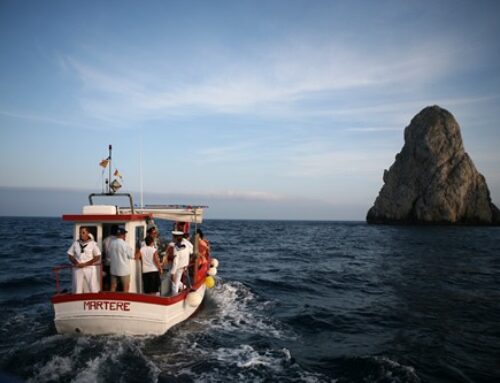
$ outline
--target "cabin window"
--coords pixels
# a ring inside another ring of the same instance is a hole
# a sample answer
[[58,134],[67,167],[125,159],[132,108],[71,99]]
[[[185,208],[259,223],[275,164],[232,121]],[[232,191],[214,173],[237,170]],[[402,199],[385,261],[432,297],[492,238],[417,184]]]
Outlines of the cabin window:
[[141,245],[145,238],[145,228],[142,226],[137,226],[135,230],[136,245],[136,249],[140,249]]
[[113,225],[114,226],[119,227],[123,227],[124,225],[124,223],[104,223],[103,226],[103,239],[111,235]]
[[107,237],[111,234],[111,226],[113,225],[109,224],[103,224],[103,239]]

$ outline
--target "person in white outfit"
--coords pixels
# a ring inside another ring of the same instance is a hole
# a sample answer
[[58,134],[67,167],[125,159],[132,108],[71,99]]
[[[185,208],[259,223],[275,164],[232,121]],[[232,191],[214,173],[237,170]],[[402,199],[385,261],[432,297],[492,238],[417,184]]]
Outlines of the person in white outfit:
[[94,264],[100,261],[101,252],[97,244],[92,238],[87,227],[81,227],[79,233],[79,239],[75,241],[67,251],[68,257],[73,266],[73,292],[78,294],[85,292],[99,292],[100,288],[99,281],[98,269]]
[[111,290],[112,292],[116,291],[118,283],[118,279],[120,279],[123,287],[123,292],[128,292],[130,285],[130,275],[131,271],[130,264],[130,260],[135,258],[133,250],[125,241],[127,231],[123,228],[118,228],[117,231],[115,240],[111,241],[108,250],[110,258],[111,286]]
[[178,295],[181,284],[181,280],[183,273],[187,270],[192,252],[192,248],[186,245],[183,241],[183,232],[179,231],[173,231],[172,234],[173,234],[175,243],[173,249],[173,258],[172,265],[170,270],[171,280],[171,291],[172,295]]

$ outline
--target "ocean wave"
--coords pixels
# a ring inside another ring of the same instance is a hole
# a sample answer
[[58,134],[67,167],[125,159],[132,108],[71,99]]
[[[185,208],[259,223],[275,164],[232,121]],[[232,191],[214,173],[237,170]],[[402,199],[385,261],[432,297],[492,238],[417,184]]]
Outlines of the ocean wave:
[[291,292],[295,292],[297,289],[299,285],[302,293],[309,292],[315,292],[316,290],[313,283],[310,283],[309,279],[298,276],[292,275],[280,275],[279,279],[261,278],[256,278],[254,283],[259,285],[262,289],[271,289],[274,291]]
[[[213,351],[210,356],[212,362],[215,366],[211,370],[192,377],[194,382],[216,382],[232,380],[241,381],[250,381],[257,382],[286,380],[288,382],[300,381],[317,382],[326,382],[332,380],[318,373],[314,373],[306,371],[294,361],[289,350],[285,348],[277,349],[265,349],[259,350],[247,344],[243,344],[238,347],[230,348],[220,348]],[[190,370],[184,370],[183,373],[189,376]]]
[[323,360],[323,364],[331,366],[332,370],[336,376],[337,382],[356,382],[387,383],[420,383],[421,379],[417,374],[415,368],[396,361],[386,356],[361,356],[359,357],[345,357],[327,360]]
[[208,299],[214,301],[216,308],[213,313],[204,319],[205,323],[212,329],[220,330],[231,333],[236,332],[248,332],[254,334],[265,335],[266,337],[283,338],[291,336],[278,321],[272,319],[268,314],[269,309],[273,306],[273,302],[259,300],[251,290],[242,283],[232,281],[225,283],[219,283],[214,292],[209,295]]
[[[255,345],[243,344],[232,347],[221,347],[210,349],[193,342],[189,349],[166,358],[161,365],[162,372],[159,376],[159,382],[176,380],[177,381],[210,382],[233,381],[245,381],[260,382],[269,381],[306,382],[328,382],[333,381],[329,377],[303,369],[294,359],[287,348],[259,348]],[[178,358],[181,354],[185,356],[181,363]],[[199,363],[196,361],[204,361]]]
[[156,381],[160,372],[156,366],[146,358],[142,352],[143,346],[143,340],[139,338],[115,337],[90,337],[86,336],[72,337],[59,335],[48,337],[16,351],[15,357],[34,360],[32,364],[27,368],[15,371],[17,375],[25,379],[29,382],[41,382],[66,381],[78,382],[107,381],[140,382],[147,381]]
[[[292,222],[207,221],[203,228],[220,263],[217,287],[208,291],[202,307],[189,319],[172,328],[162,336],[138,338],[71,336],[56,335],[50,298],[56,289],[50,268],[67,260],[65,252],[71,243],[71,225],[55,219],[0,219],[0,306],[0,370],[34,382],[61,381],[160,381],[212,381],[349,382],[418,383],[420,379],[431,382],[449,381],[500,381],[498,369],[494,369],[500,336],[498,329],[498,302],[500,262],[498,255],[499,229],[389,227],[342,223]],[[71,286],[70,270],[61,274],[63,289]],[[161,226],[162,233],[168,233],[170,226]],[[12,227],[27,228],[13,232]]]
[[331,330],[335,327],[334,315],[327,315],[323,317],[317,313],[315,314],[303,314],[297,315],[289,319],[289,323],[294,326],[300,327],[307,331],[316,332],[324,330]]

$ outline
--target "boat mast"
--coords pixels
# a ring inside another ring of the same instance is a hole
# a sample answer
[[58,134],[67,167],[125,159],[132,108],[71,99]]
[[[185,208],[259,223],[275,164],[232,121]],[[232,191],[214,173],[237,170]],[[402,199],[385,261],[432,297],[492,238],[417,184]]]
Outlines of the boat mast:
[[107,193],[110,194],[111,194],[111,188],[110,183],[111,185],[112,169],[112,146],[110,143],[109,148],[109,157],[108,155],[109,162],[108,166],[109,170],[109,176],[107,184]]

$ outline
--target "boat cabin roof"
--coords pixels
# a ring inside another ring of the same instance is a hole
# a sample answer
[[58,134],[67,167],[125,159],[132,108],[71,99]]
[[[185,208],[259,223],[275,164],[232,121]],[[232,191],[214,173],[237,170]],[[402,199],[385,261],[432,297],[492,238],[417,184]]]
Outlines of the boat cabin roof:
[[[64,221],[81,222],[119,222],[142,221],[154,218],[173,221],[196,223],[201,223],[203,219],[203,210],[207,206],[175,205],[147,205],[144,207],[135,207],[132,200],[132,196],[128,194],[93,193],[89,195],[89,205],[84,206],[81,214],[69,214],[62,217]],[[112,205],[98,205],[94,204],[94,197],[124,197],[128,198],[130,203],[128,207],[120,207]]]
[[118,222],[139,221],[143,221],[152,217],[147,214],[117,214],[113,215],[97,214],[69,214],[67,215],[63,215],[62,217],[64,221],[75,222]]

